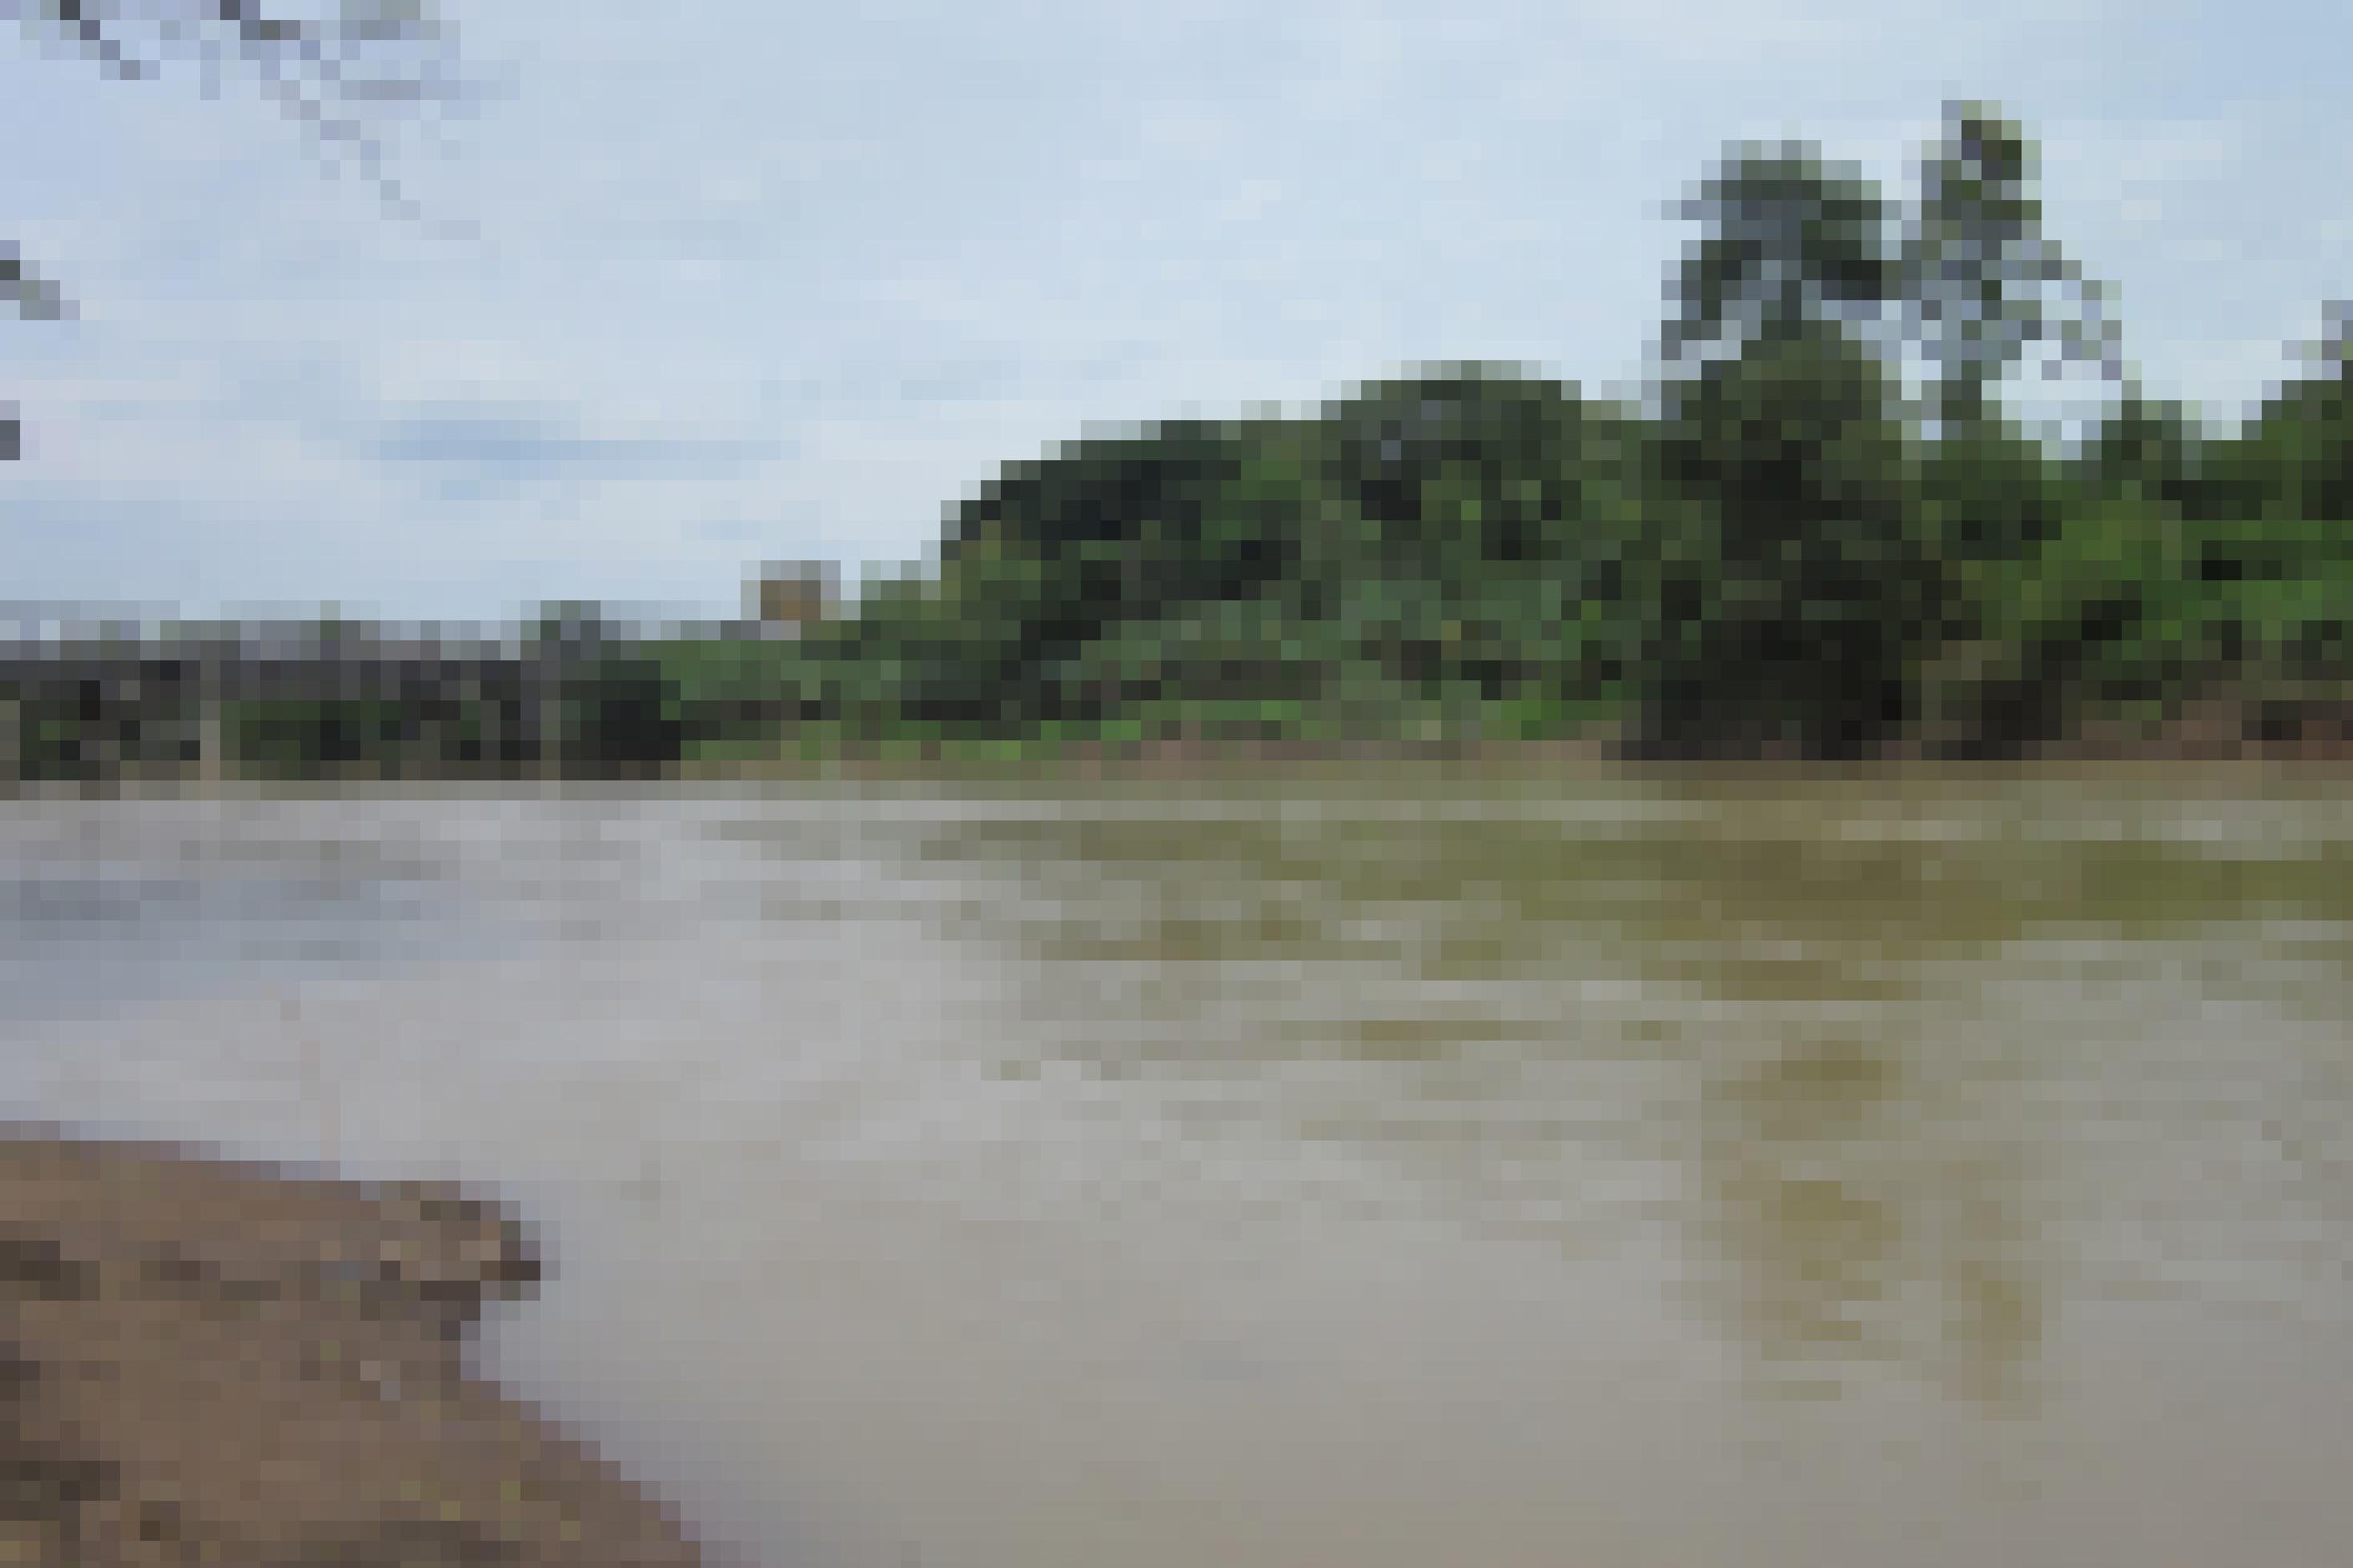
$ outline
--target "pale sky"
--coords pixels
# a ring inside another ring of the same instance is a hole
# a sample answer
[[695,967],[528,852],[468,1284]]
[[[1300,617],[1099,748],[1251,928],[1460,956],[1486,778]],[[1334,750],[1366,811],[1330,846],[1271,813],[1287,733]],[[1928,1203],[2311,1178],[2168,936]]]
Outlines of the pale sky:
[[935,543],[945,506],[1053,442],[1163,417],[1307,405],[1430,361],[1508,360],[1611,395],[1635,391],[1662,310],[1662,276],[1696,229],[1665,214],[1734,140],[1807,139],[1902,195],[1948,98],[1992,98],[2042,142],[2047,228],[2091,274],[2115,283],[2127,355],[2151,388],[2228,418],[2298,366],[2290,353],[2353,288],[2353,190],[2342,178],[2353,15],[2337,4],[2186,0],[1860,0],[1374,5],[930,0],[839,7],[748,0],[444,0],[470,68],[508,88],[468,118],[400,141],[396,167],[426,211],[406,221],[355,179],[333,176],[264,98],[230,81],[209,101],[195,69],[129,84],[0,29],[0,145],[9,149],[0,231],[78,300],[78,321],[0,323],[0,398],[21,405],[26,459],[0,466],[0,600],[121,605],[149,616],[344,612],[410,621],[509,623],[543,598],[585,598],[681,617],[734,614],[745,574],[763,559],[900,563]]

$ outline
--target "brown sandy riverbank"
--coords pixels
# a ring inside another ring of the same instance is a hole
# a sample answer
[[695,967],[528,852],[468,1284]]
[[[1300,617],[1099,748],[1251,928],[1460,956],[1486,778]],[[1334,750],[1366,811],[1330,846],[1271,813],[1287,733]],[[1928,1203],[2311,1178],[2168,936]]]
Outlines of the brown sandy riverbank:
[[415,1568],[462,1564],[697,1565],[705,1555],[673,1513],[553,1421],[464,1370],[463,1338],[489,1301],[528,1296],[543,1272],[526,1226],[511,1211],[440,1183],[367,1184],[288,1174],[171,1146],[70,1141],[47,1129],[0,1125],[0,1563],[234,1563],[248,1568]]

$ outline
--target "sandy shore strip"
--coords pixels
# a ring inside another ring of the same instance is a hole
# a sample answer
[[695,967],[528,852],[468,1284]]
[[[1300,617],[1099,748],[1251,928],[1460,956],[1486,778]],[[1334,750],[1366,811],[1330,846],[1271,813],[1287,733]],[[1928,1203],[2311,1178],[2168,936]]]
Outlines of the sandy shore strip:
[[246,1568],[473,1568],[489,1564],[691,1565],[707,1555],[673,1512],[547,1416],[465,1371],[464,1338],[490,1301],[529,1297],[543,1272],[525,1223],[510,1209],[442,1183],[363,1184],[208,1157],[201,1147],[77,1140],[39,1123],[0,1123],[0,1563],[239,1564]]

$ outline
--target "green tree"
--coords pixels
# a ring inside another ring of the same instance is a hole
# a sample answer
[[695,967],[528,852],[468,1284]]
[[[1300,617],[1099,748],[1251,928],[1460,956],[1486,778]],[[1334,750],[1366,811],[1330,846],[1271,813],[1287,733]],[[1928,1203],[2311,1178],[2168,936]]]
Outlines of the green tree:
[[2353,521],[2353,379],[2348,379],[2348,367],[2353,367],[2352,308],[2339,301],[2329,306],[2330,329],[2323,342],[2306,353],[2316,363],[2311,373],[2292,380],[2264,402],[2255,420],[2241,433],[2237,475],[2244,515]]
[[1688,251],[1670,283],[1671,311],[1662,330],[1662,350],[1671,371],[1736,355],[1749,340],[1794,340],[1817,323],[1871,324],[1881,319],[1902,278],[1887,243],[1891,210],[1876,186],[1850,165],[1825,166],[1815,149],[1799,142],[1769,151],[1750,143],[1733,154],[1703,182],[1697,195],[1675,205],[1675,215],[1704,226],[1701,241]]
[[1464,364],[1369,385],[1315,421],[1316,468],[1331,487],[1308,521],[1301,564],[1304,618],[1328,624],[1366,670],[1351,684],[1373,702],[1388,695],[1467,710],[1497,706],[1542,722],[1605,700],[1636,650],[1627,584],[1647,545],[1643,490],[1646,435],[1628,410],[1582,398],[1573,387],[1508,366]]
[[601,773],[653,771],[678,761],[683,752],[687,731],[675,678],[632,628],[612,621],[596,604],[565,601],[543,605],[524,642],[524,659],[534,673],[541,710],[537,716],[539,757],[565,769]]
[[1679,211],[1704,227],[1672,281],[1662,349],[1667,371],[1653,495],[1683,514],[1674,570],[1657,580],[1663,598],[1649,610],[1657,642],[1644,661],[1639,728],[1643,745],[1677,753],[1737,754],[1772,748],[1817,756],[1854,755],[1882,742],[1910,715],[1910,673],[1944,630],[1944,578],[1921,540],[1916,464],[1881,328],[1906,278],[1889,240],[1891,210],[1875,185],[1850,169],[1826,167],[1810,147],[1736,151]]
[[1654,749],[1683,754],[1743,754],[1779,749],[1816,757],[1858,756],[1898,731],[1910,717],[1912,672],[1943,636],[1947,593],[1943,569],[1919,540],[1916,468],[1894,375],[1881,359],[1834,322],[1799,322],[1760,337],[1733,359],[1712,362],[1686,389],[1662,439],[1662,489],[1680,489],[1695,521],[1685,549],[1707,559],[1681,581],[1691,603],[1657,605],[1658,647],[1643,663],[1642,740]]
[[[1654,616],[1664,644],[1646,700],[1647,726],[1682,749],[1768,743],[1851,751],[1947,707],[1999,619],[1978,599],[1996,577],[1982,567],[2034,552],[2074,500],[2057,466],[2000,414],[1993,389],[2031,345],[2116,369],[2115,334],[2100,310],[2105,295],[2042,234],[2035,144],[1988,104],[1948,103],[1945,136],[1922,160],[1920,205],[1896,232],[1897,210],[1851,167],[1827,165],[1806,145],[1736,149],[1679,211],[1705,227],[1672,279],[1664,330],[1661,497],[1679,490],[1691,508],[1682,566],[1659,581],[1680,597]],[[1906,342],[1926,360],[1936,441],[1923,444],[1892,370]],[[2192,455],[2147,483],[2170,496],[2185,491]],[[1948,638],[1966,658],[1939,661]]]
[[[2036,188],[2040,151],[2017,125],[1983,102],[1956,102],[1946,105],[1947,134],[1921,162],[1921,200],[1901,247],[1895,296],[1905,313],[1906,336],[1918,342],[1935,374],[1930,412],[1945,426],[1968,426],[1987,418],[1992,386],[2033,343],[2052,343],[2066,357],[2116,369],[2115,329],[2100,313],[2107,290],[2091,282],[2042,231],[2042,208]],[[2053,290],[2072,289],[2078,298],[2070,308],[2053,304]]]
[[2150,398],[2136,382],[2110,411],[2084,447],[2074,467],[2079,484],[2089,491],[2090,505],[2114,500],[2143,503],[2178,517],[2200,510],[2203,442],[2187,410],[2177,401]]

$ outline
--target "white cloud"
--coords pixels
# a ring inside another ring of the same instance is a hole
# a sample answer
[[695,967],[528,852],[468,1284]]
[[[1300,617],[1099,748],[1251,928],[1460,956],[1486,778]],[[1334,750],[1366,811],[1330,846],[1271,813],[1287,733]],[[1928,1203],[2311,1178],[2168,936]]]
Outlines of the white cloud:
[[[2161,389],[2252,397],[2322,298],[2342,293],[2341,95],[2210,91],[2218,75],[2275,79],[2277,39],[2221,18],[2087,4],[1532,4],[1122,6],[1082,3],[818,9],[716,0],[662,20],[619,0],[468,0],[460,44],[517,89],[460,130],[459,155],[411,159],[436,212],[481,225],[476,247],[396,221],[317,170],[266,107],[97,81],[75,61],[0,58],[0,137],[74,153],[11,169],[20,237],[67,277],[89,314],[70,330],[5,324],[8,395],[23,404],[38,459],[0,478],[0,548],[26,592],[95,581],[95,558],[23,527],[81,497],[106,538],[148,541],[156,562],[214,541],[178,593],[248,570],[279,597],[376,596],[412,615],[517,600],[560,578],[572,596],[626,596],[652,583],[735,605],[731,554],[907,558],[937,535],[942,505],[1089,424],[1318,401],[1419,360],[1507,358],[1606,390],[1639,372],[1683,227],[1658,215],[1730,140],[1799,134],[1900,187],[1949,95],[1999,98],[2043,138],[2050,225],[2094,274],[2120,281],[2130,348]],[[501,408],[535,478],[463,498],[458,462],[381,462],[383,446],[438,414],[488,439]],[[2307,23],[2298,56],[2342,53],[2345,17]],[[173,484],[149,533],[125,477]],[[788,456],[730,464],[715,454],[765,441]],[[2182,61],[2197,64],[2198,101],[2181,102]]]

